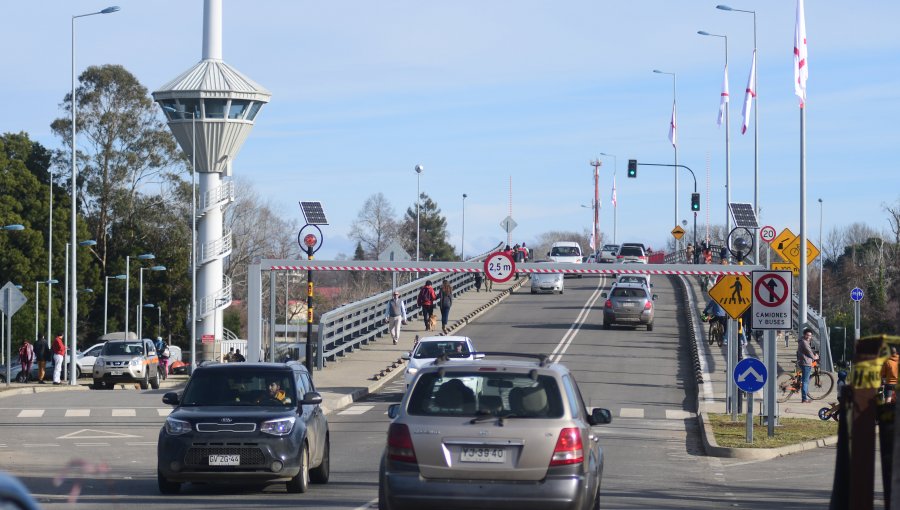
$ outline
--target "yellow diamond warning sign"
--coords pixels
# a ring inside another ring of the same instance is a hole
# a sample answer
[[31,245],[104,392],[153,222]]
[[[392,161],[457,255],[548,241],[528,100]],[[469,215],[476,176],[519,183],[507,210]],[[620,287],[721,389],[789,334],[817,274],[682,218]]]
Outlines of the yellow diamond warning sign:
[[685,233],[684,229],[681,227],[676,225],[674,229],[670,232],[676,240],[680,240],[683,236]]
[[747,276],[743,275],[724,275],[719,280],[708,292],[709,296],[715,300],[733,319],[737,319],[751,306],[752,300],[752,295],[751,282]]
[[[782,255],[795,266],[799,268],[800,266],[800,238],[796,237],[783,251]],[[819,250],[808,238],[806,242],[807,248],[807,264],[811,264],[819,255]]]

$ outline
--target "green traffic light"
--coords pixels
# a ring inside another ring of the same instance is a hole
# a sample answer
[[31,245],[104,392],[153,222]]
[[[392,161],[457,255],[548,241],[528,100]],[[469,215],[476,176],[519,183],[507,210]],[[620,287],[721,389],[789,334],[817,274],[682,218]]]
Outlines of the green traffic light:
[[691,198],[691,210],[694,212],[700,211],[700,194],[698,193],[692,193]]
[[627,174],[628,178],[636,178],[637,174],[637,160],[631,159],[628,161]]

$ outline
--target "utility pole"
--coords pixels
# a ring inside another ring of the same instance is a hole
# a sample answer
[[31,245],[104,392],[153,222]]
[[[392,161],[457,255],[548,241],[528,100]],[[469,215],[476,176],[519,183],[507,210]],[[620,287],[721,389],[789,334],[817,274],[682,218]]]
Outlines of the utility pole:
[[594,183],[595,191],[593,203],[593,210],[594,214],[593,225],[593,233],[594,245],[593,249],[595,253],[600,249],[599,227],[599,211],[600,207],[599,196],[599,169],[602,163],[598,158],[597,160],[593,160],[589,163],[594,167]]

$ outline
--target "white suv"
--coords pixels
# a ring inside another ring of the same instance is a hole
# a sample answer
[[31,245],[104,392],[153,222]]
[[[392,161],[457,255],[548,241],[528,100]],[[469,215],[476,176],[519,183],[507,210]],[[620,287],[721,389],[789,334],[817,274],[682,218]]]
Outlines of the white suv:
[[93,366],[94,389],[111,388],[118,382],[132,383],[136,382],[140,384],[141,389],[159,388],[159,373],[158,369],[159,359],[153,342],[148,339],[141,340],[110,340],[105,343]]

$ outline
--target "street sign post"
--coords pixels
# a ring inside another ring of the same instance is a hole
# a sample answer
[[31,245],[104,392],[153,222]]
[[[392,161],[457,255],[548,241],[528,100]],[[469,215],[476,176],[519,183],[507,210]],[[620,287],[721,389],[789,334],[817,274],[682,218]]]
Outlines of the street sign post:
[[717,283],[708,291],[709,296],[715,300],[733,319],[738,319],[751,305],[751,282],[745,275],[729,275],[721,277]]
[[771,243],[775,238],[777,234],[775,228],[771,226],[764,226],[760,231],[760,236],[761,240],[767,243]]
[[791,330],[791,302],[792,282],[791,273],[784,271],[752,271],[752,329],[767,330]]
[[792,263],[788,262],[782,263],[777,263],[773,262],[771,265],[772,270],[779,271],[790,271],[794,277],[799,277],[799,268]]
[[854,339],[858,341],[861,336],[861,302],[864,296],[863,290],[856,286],[850,293],[851,298],[854,302],[854,332],[855,336]]
[[676,225],[672,230],[671,233],[673,237],[677,240],[679,240],[684,236],[685,232],[685,230],[680,226]]
[[746,443],[753,443],[753,405],[754,393],[765,386],[767,379],[767,370],[765,365],[757,359],[750,357],[742,360],[736,365],[733,376],[735,384],[743,391],[747,393],[748,399],[748,409],[746,415]]
[[796,236],[788,227],[781,231],[770,243],[772,248],[782,259],[787,260],[789,259],[784,255],[784,251],[796,238]]
[[0,308],[6,317],[5,346],[5,355],[6,361],[5,374],[6,386],[10,386],[11,372],[11,346],[12,342],[11,329],[12,317],[28,300],[12,282],[7,282],[0,290]]
[[493,281],[499,283],[507,282],[515,273],[515,263],[511,256],[504,252],[495,252],[486,258],[484,264],[484,271],[487,277]]
[[[797,237],[787,245],[787,246],[783,251],[782,256],[799,268],[800,266],[800,242],[799,237]],[[811,264],[819,254],[819,250],[812,242],[807,239],[807,264]]]
[[851,299],[856,302],[858,302],[862,300],[864,296],[864,293],[862,289],[858,287],[855,287],[855,288],[851,290],[850,295]]

